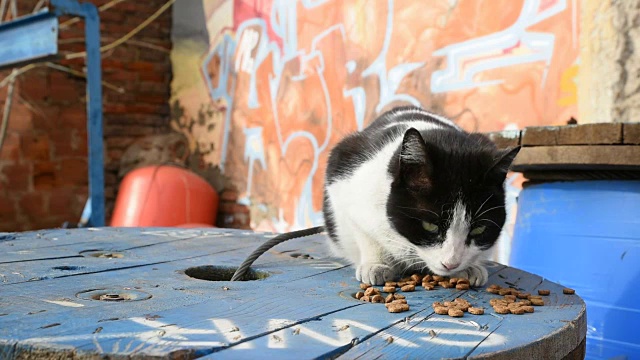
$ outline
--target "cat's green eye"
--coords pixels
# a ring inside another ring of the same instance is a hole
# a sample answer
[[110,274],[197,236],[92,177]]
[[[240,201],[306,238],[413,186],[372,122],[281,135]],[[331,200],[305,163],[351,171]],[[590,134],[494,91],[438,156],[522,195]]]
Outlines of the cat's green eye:
[[472,236],[476,236],[480,235],[485,231],[486,227],[484,226],[480,226],[475,228],[470,232],[471,237]]
[[422,225],[425,230],[429,232],[436,233],[438,230],[438,225],[429,222],[423,221],[422,220]]

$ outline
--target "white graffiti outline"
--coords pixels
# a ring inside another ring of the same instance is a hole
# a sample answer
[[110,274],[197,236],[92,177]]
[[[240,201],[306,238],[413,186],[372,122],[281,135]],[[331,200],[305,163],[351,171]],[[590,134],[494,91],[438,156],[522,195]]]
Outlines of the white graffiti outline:
[[[481,82],[476,82],[474,78],[476,74],[489,70],[527,63],[545,61],[546,65],[541,83],[542,88],[545,84],[549,66],[552,58],[555,40],[555,34],[529,32],[527,28],[564,11],[566,7],[566,0],[556,0],[553,5],[539,12],[541,0],[525,0],[520,14],[515,23],[504,30],[488,35],[450,45],[435,51],[432,55],[446,57],[447,68],[431,73],[431,93],[438,93],[501,84],[505,80],[493,80]],[[528,48],[532,52],[521,54],[504,56],[503,50],[520,45]],[[471,60],[476,60],[474,64],[465,67],[464,62]],[[485,60],[481,58],[491,56]]]

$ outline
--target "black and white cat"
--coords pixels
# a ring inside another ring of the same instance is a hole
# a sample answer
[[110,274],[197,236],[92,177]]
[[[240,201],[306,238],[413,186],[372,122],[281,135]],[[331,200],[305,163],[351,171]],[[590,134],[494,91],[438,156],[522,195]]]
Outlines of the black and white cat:
[[402,107],[386,112],[363,130],[348,136],[335,146],[330,155],[326,173],[323,209],[326,229],[331,239],[332,252],[354,264],[358,281],[378,285],[413,271],[423,271],[446,276],[467,277],[475,287],[484,285],[489,276],[482,262],[498,238],[505,221],[505,196],[503,186],[507,171],[519,149],[500,150],[485,135],[466,132],[447,119],[416,107]]

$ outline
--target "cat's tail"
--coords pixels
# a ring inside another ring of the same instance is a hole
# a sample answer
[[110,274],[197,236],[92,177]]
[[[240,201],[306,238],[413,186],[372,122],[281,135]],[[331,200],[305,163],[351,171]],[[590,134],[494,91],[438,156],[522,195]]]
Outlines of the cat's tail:
[[235,272],[230,281],[238,281],[244,277],[253,263],[264,253],[275,246],[285,241],[297,238],[305,237],[321,233],[325,230],[323,226],[309,228],[281,234],[269,240],[260,246],[249,255]]

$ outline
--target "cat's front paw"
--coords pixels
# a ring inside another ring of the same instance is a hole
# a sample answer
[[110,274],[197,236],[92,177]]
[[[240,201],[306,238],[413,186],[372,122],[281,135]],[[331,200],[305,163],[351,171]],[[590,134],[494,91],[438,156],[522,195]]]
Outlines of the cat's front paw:
[[383,264],[373,263],[365,263],[357,266],[356,271],[356,279],[362,282],[373,285],[383,285],[387,281],[392,281],[395,275],[391,267]]
[[476,264],[470,266],[466,269],[458,273],[454,277],[464,277],[470,280],[469,281],[471,286],[483,286],[487,283],[488,279],[488,273],[484,266]]

